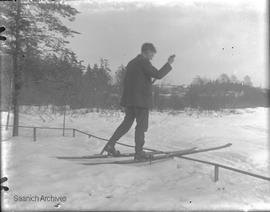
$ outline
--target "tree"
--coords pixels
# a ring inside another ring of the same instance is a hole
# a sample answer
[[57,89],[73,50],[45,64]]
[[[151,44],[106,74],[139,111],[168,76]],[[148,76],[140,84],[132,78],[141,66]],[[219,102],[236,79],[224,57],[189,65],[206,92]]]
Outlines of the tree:
[[235,75],[231,75],[230,80],[232,83],[238,83],[239,81]]
[[253,85],[251,79],[247,74],[243,79],[243,81],[244,85],[251,86]]
[[196,76],[192,81],[191,84],[194,85],[202,85],[203,84],[203,80],[200,76]]
[[108,64],[108,61],[107,61],[105,66],[102,62],[102,60],[99,67],[97,66],[96,65],[96,69],[94,65],[94,69],[96,76],[96,80],[94,84],[95,86],[95,94],[97,106],[98,105],[103,107],[108,106],[106,105],[110,103],[107,100],[109,96],[110,91],[111,93],[112,78],[110,74],[111,71]]
[[0,20],[4,25],[9,27],[6,31],[7,38],[9,38],[3,47],[3,51],[13,56],[14,65],[13,74],[13,82],[14,86],[12,98],[14,118],[13,136],[18,136],[19,110],[19,106],[18,97],[22,86],[24,70],[21,68],[25,58],[31,55],[39,55],[44,57],[49,51],[58,56],[64,53],[72,57],[73,52],[66,48],[65,46],[67,42],[66,38],[75,34],[76,32],[68,28],[62,23],[61,18],[66,18],[70,21],[73,21],[78,11],[70,6],[59,0],[52,1],[46,0],[41,2],[35,1],[30,1],[16,0],[18,1],[1,2],[0,12],[1,12]]
[[203,85],[209,83],[211,80],[205,77],[196,76],[191,83],[193,85]]
[[229,83],[230,81],[230,79],[227,74],[223,73],[223,75],[222,73],[218,79],[219,82],[222,83]]
[[109,73],[111,71],[109,67],[108,63],[109,62],[102,59],[101,61],[100,59],[100,64],[94,64],[92,69],[89,64],[88,66],[85,73],[82,80],[83,82],[83,88],[84,103],[85,103],[89,106],[98,108],[101,107],[105,107],[108,102],[109,93],[111,92],[111,77]]
[[122,66],[119,66],[117,72],[116,70],[115,79],[115,84],[116,90],[119,95],[121,95],[123,88],[123,83],[126,71],[126,69],[124,65],[120,65]]

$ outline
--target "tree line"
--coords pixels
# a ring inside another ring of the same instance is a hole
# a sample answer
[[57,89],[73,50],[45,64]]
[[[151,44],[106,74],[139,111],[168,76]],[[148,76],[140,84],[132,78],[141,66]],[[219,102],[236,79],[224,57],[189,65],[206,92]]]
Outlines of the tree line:
[[195,83],[191,84],[185,97],[188,103],[193,107],[198,107],[204,109],[209,109],[232,108],[255,107],[264,107],[269,106],[269,89],[263,89],[259,87],[253,87],[251,79],[247,74],[242,81],[237,79],[233,74],[230,79],[226,74],[222,74],[218,79],[214,80],[195,80]]
[[[55,105],[60,106],[69,105],[72,109],[83,108],[89,108],[116,109],[120,107],[119,104],[123,88],[122,86],[126,68],[121,64],[114,74],[110,68],[108,60],[101,58],[98,64],[84,66],[77,60],[74,54],[73,57],[63,55],[59,57],[50,54],[43,58],[32,55],[25,61],[23,71],[24,69],[22,86],[20,90],[19,101],[21,105]],[[152,93],[153,109],[159,110],[170,109],[178,110],[187,107],[197,108],[209,110],[217,110],[223,108],[229,108],[269,106],[268,98],[269,94],[269,90],[253,86],[251,78],[247,75],[240,81],[235,75],[229,76],[226,74],[222,74],[216,79],[212,80],[198,76],[194,78],[190,85],[162,85],[154,84]]]

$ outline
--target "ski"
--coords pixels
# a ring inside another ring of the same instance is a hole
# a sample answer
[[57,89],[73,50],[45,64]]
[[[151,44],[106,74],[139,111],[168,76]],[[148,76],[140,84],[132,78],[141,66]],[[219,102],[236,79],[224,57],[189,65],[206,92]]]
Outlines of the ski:
[[102,161],[98,162],[82,163],[84,165],[96,165],[115,164],[129,164],[146,163],[146,162],[149,163],[156,161],[164,160],[179,156],[192,154],[205,152],[217,150],[229,147],[233,144],[230,143],[220,146],[202,149],[194,150],[183,150],[182,152],[178,151],[178,153],[174,153],[172,152],[167,154],[159,155],[155,156],[154,154],[153,157],[149,160],[145,160],[139,161],[132,159],[125,160],[109,161],[105,161],[107,162]]
[[[103,155],[99,154],[86,156],[67,156],[57,157],[57,159],[77,160],[78,159],[95,159],[112,158],[130,157],[134,157],[135,153],[122,153],[118,156],[114,157],[115,156]],[[181,153],[183,151],[189,151],[197,149],[197,147],[195,147],[191,148],[182,150],[172,151],[165,151],[147,152],[147,154],[153,155],[162,154],[179,153]]]

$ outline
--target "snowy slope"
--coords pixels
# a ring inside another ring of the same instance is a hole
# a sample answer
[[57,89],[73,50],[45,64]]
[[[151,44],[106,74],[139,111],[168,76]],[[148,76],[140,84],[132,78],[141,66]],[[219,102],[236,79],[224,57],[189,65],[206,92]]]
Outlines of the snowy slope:
[[[57,156],[80,156],[98,153],[105,142],[82,135],[72,138],[69,132],[64,138],[61,131],[39,130],[37,142],[32,142],[32,130],[20,130],[20,137],[10,138],[11,132],[2,128],[2,164],[3,174],[9,178],[7,184],[11,190],[2,194],[3,202],[6,209],[75,209],[81,209],[102,210],[107,209],[128,210],[171,210],[222,209],[270,209],[270,182],[226,170],[220,170],[220,179],[217,183],[213,182],[213,167],[198,163],[177,158],[150,165],[109,165],[89,166],[81,165],[85,160],[74,161],[56,159]],[[229,111],[202,113],[190,110],[175,112],[151,112],[149,128],[146,138],[146,146],[162,150],[175,150],[188,148],[196,146],[200,148],[220,145],[231,142],[233,147],[221,150],[193,155],[191,157],[217,162],[266,176],[270,176],[268,132],[268,108],[257,108]],[[69,111],[67,119],[67,127],[76,128],[107,138],[111,135],[123,118],[123,114],[116,111],[89,112],[83,110]],[[47,110],[40,112],[34,108],[23,109],[20,121],[20,125],[61,127],[63,117],[59,114],[54,114]],[[65,201],[22,201],[15,201],[17,197],[34,196],[40,197],[46,195],[58,197],[66,197]],[[133,144],[134,128],[120,141],[129,144]],[[125,147],[118,147],[123,152],[134,151]],[[2,123],[5,123],[6,113],[2,113]]]

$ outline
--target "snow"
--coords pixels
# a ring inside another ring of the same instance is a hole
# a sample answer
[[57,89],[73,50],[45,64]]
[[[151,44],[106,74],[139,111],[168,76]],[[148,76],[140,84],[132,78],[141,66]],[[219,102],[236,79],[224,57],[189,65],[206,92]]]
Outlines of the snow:
[[[8,176],[8,182],[4,183],[10,190],[2,193],[2,202],[4,209],[13,210],[34,210],[39,209],[56,210],[60,209],[81,210],[206,210],[249,210],[256,209],[265,210],[270,209],[270,182],[220,168],[219,182],[213,182],[215,167],[178,158],[151,164],[123,165],[107,165],[87,166],[82,164],[87,159],[79,160],[60,160],[55,157],[62,156],[82,156],[99,153],[105,142],[77,133],[74,139],[70,130],[63,138],[61,130],[37,130],[37,141],[33,142],[32,129],[20,129],[20,136],[11,138],[11,127],[8,131],[2,126],[2,176]],[[250,108],[246,109],[225,110],[216,112],[210,111],[200,111],[189,109],[182,111],[166,111],[162,112],[152,111],[150,115],[150,120],[145,146],[161,150],[177,150],[190,148],[195,146],[201,148],[221,145],[231,142],[233,146],[220,150],[190,155],[190,157],[216,162],[269,177],[270,164],[269,160],[268,125],[269,108]],[[108,139],[125,115],[118,111],[92,111],[85,109],[67,111],[66,127],[76,128]],[[58,112],[53,112],[50,108],[22,107],[20,117],[20,125],[36,126],[62,127],[63,115]],[[52,201],[14,201],[18,197],[40,197],[45,195],[57,198],[63,197],[67,199]],[[127,144],[133,144],[134,126],[120,141]],[[6,123],[7,112],[2,112],[2,125]],[[125,147],[117,146],[122,152],[134,151]]]

